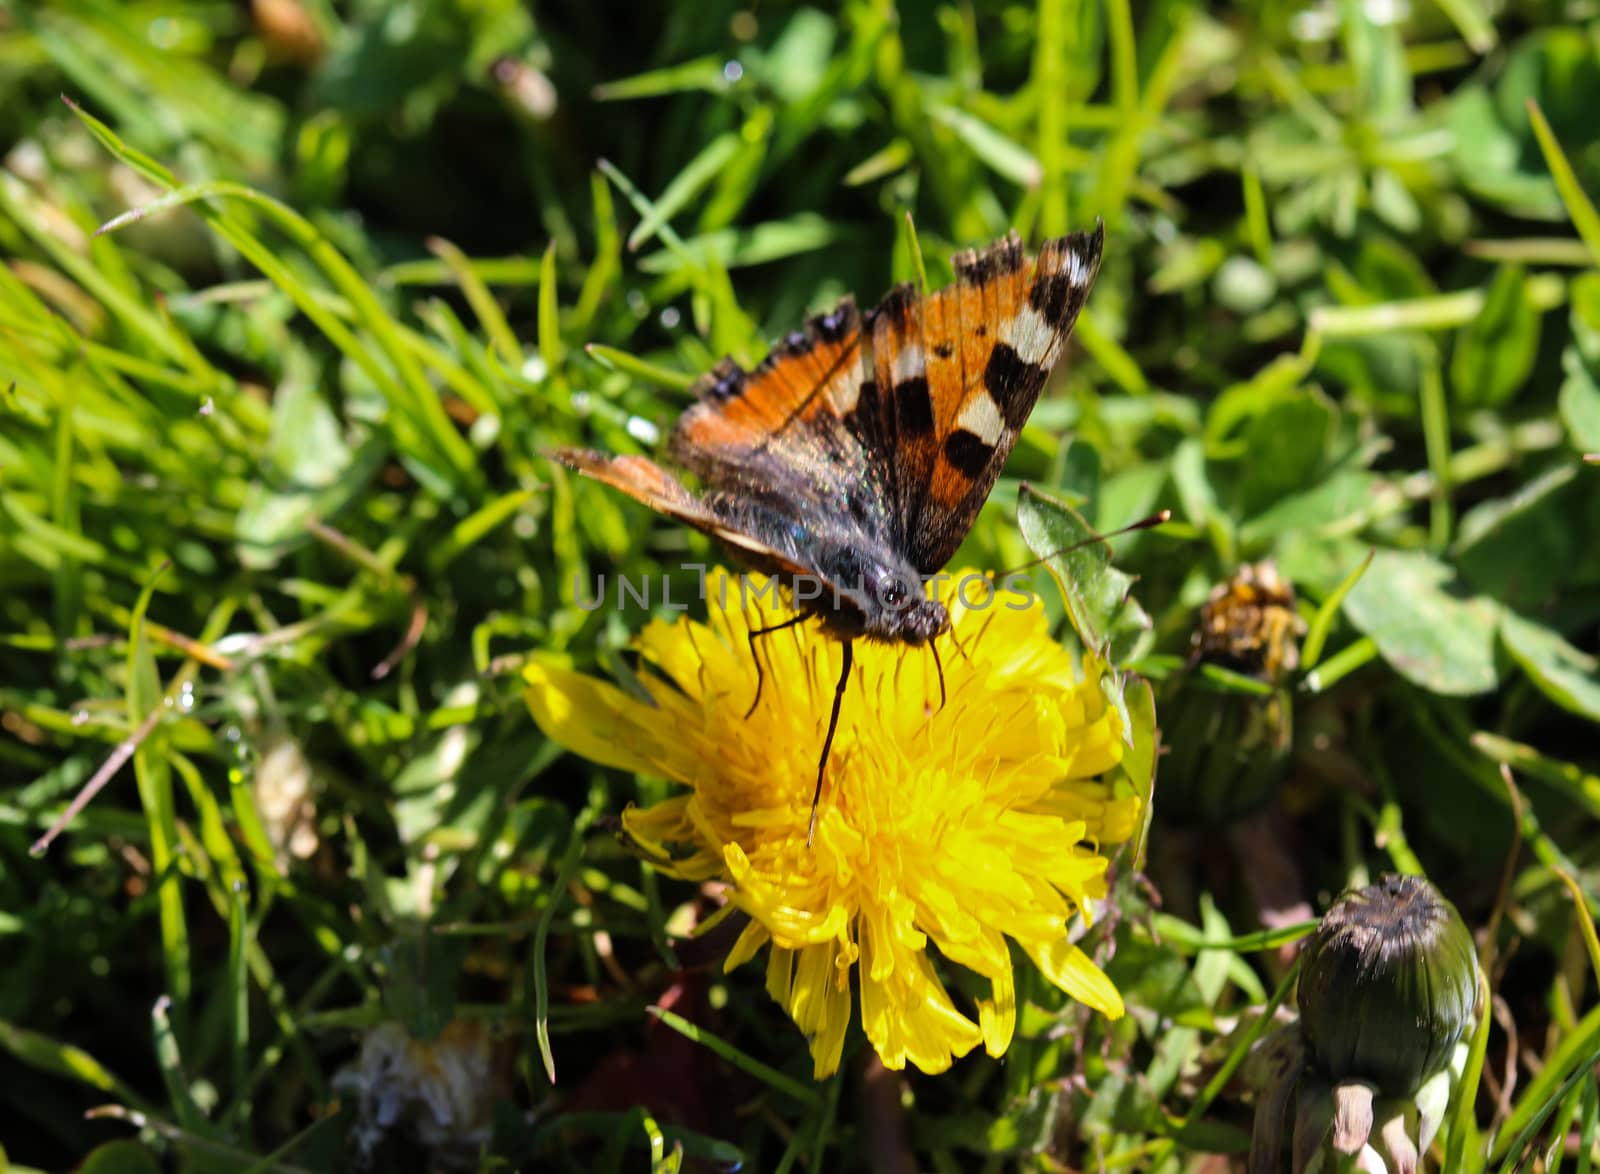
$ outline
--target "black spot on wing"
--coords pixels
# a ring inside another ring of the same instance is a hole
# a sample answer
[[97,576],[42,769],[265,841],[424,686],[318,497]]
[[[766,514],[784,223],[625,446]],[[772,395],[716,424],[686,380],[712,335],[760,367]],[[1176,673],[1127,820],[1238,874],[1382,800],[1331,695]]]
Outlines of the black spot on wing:
[[958,429],[948,436],[944,445],[944,458],[959,472],[971,479],[977,479],[987,467],[995,452],[994,448],[976,435],[964,429]]
[[1087,290],[1067,273],[1056,273],[1036,279],[1029,296],[1030,304],[1052,328],[1058,329],[1073,318],[1082,304]]
[[1020,271],[1025,259],[1020,237],[1014,230],[1003,239],[994,243],[981,252],[970,250],[958,254],[951,259],[960,283],[980,286]]
[[983,376],[985,388],[999,407],[1008,427],[1019,431],[1025,422],[1044,383],[1047,373],[1042,367],[1025,361],[1011,345],[1001,342],[994,347]]
[[1068,330],[1086,300],[1098,274],[1104,246],[1104,224],[1098,223],[1090,233],[1078,232],[1046,242],[1040,252],[1038,274],[1029,293],[1030,304],[1054,330]]
[[880,409],[877,382],[872,379],[865,379],[860,385],[856,404],[854,408],[844,416],[844,423],[857,438],[865,437],[876,431],[880,417]]
[[897,417],[903,427],[913,434],[927,434],[934,429],[934,419],[928,382],[924,376],[913,376],[902,381],[895,386],[894,393]]
[[694,390],[698,398],[720,403],[733,399],[743,393],[749,376],[733,360],[724,358],[697,381]]
[[918,295],[915,287],[909,283],[901,283],[890,290],[868,316],[869,322],[874,323],[882,319],[902,328],[910,322]]
[[831,310],[808,320],[807,328],[822,342],[832,344],[840,341],[860,326],[860,316],[853,297],[845,297]]
[[933,349],[936,356],[942,360],[946,360],[952,357],[954,350],[953,345],[947,342],[943,342],[935,345]]

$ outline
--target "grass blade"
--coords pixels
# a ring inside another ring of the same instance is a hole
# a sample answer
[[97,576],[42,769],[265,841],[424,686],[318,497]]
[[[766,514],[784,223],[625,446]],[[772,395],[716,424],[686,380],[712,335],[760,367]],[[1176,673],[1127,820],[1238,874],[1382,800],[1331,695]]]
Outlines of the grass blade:
[[1600,214],[1584,191],[1542,111],[1536,101],[1531,96],[1526,103],[1535,133],[1556,186],[1571,219],[1588,248],[1593,264],[1600,267]]

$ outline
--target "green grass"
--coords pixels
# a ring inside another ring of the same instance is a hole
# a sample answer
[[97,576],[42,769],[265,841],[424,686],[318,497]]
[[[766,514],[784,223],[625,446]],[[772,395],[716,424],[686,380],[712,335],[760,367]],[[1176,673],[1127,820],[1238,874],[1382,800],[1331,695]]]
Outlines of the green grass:
[[[303,0],[324,48],[314,63],[233,2],[0,1],[0,1142],[17,1168],[185,1169],[346,1169],[362,1100],[342,1071],[380,1023],[430,1041],[452,1020],[487,1025],[505,1067],[482,1119],[489,1168],[854,1170],[897,1148],[918,1169],[1198,1169],[1248,1147],[1251,1099],[1235,1071],[1255,1010],[1284,997],[1287,932],[1264,929],[1264,909],[1320,911],[1340,888],[1389,870],[1425,871],[1477,931],[1497,1005],[1433,1156],[1460,1170],[1592,1169],[1600,1153],[1593,914],[1600,911],[1600,472],[1581,457],[1600,452],[1600,14],[1584,0],[1413,3],[1386,24],[1379,4],[1008,4],[674,5],[621,18],[603,6]],[[632,857],[613,835],[619,812],[666,789],[562,754],[530,722],[516,670],[536,650],[619,676],[644,612],[583,611],[570,584],[718,558],[705,542],[543,459],[556,443],[650,452],[719,355],[750,363],[805,314],[852,290],[862,301],[1014,226],[1033,242],[1104,219],[1107,259],[1069,359],[958,560],[1003,568],[1027,561],[1028,481],[1104,530],[1167,507],[1175,521],[1116,543],[1148,626],[1105,615],[1119,658],[1158,679],[1179,664],[1205,592],[1243,561],[1274,557],[1312,623],[1294,693],[1296,754],[1267,815],[1203,833],[1162,821],[1162,764],[1144,868],[1165,900],[1159,912],[1124,853],[1112,936],[1099,945],[1133,1012],[1114,1026],[1080,1018],[1036,976],[1020,975],[1019,1035],[1004,1063],[971,1056],[944,1077],[874,1075],[857,1032],[839,1078],[814,1085],[805,1042],[765,993],[758,964],[722,975],[723,936],[686,934],[717,902]],[[91,781],[104,787],[45,851],[29,851]]]

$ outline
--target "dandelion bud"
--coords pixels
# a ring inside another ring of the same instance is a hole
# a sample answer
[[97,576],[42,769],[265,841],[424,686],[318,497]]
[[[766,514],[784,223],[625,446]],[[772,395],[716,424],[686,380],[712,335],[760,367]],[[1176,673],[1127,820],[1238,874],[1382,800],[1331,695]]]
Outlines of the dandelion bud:
[[1326,914],[1306,950],[1299,987],[1301,1024],[1313,1067],[1332,1082],[1364,1081],[1386,1097],[1411,1098],[1429,1078],[1445,1069],[1473,1019],[1478,985],[1477,963],[1471,936],[1454,907],[1424,878],[1387,875],[1374,885],[1344,893]]
[[[1298,638],[1305,628],[1295,609],[1294,591],[1270,561],[1242,566],[1234,577],[1216,587],[1201,610],[1188,669],[1169,680],[1160,708],[1164,738],[1172,756],[1163,766],[1162,810],[1178,819],[1222,823],[1243,815],[1266,800],[1286,770],[1292,745],[1292,702],[1285,682],[1299,663]],[[1199,665],[1215,665],[1272,687],[1268,693],[1234,691],[1196,675]]]
[[1306,947],[1300,981],[1298,1025],[1270,1036],[1257,1067],[1259,1095],[1249,1161],[1249,1174],[1277,1174],[1287,1154],[1291,1174],[1325,1174],[1352,1170],[1367,1174],[1416,1174],[1440,1126],[1467,1052],[1463,1038],[1476,1016],[1479,978],[1471,937],[1455,909],[1425,879],[1391,875],[1370,886],[1342,894]]

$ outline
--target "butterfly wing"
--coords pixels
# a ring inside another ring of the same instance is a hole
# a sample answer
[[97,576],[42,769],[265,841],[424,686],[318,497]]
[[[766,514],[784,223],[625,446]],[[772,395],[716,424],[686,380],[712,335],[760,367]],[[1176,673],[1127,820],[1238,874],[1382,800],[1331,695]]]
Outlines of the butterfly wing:
[[[890,543],[895,521],[887,491],[894,454],[868,446],[850,422],[871,382],[863,324],[853,299],[847,297],[828,313],[810,318],[804,330],[791,333],[750,373],[729,359],[724,359],[696,385],[698,401],[683,413],[670,438],[672,457],[698,476],[707,489],[706,500],[718,514],[735,513],[749,504],[769,515],[787,515],[817,536],[827,533],[835,542]],[[794,535],[803,546],[808,538]]]
[[920,298],[910,286],[896,287],[871,315],[872,405],[857,424],[866,445],[890,455],[892,512],[901,520],[903,552],[922,574],[938,571],[956,551],[987,497],[1056,363],[1098,272],[1103,246],[1103,228],[1047,241],[1033,266],[1028,266],[1016,231],[981,252],[969,251],[955,256],[956,284]]
[[773,573],[800,574],[804,569],[765,541],[732,525],[694,497],[677,478],[647,458],[634,455],[614,456],[580,448],[560,448],[553,453],[556,458],[583,474],[619,490],[663,514],[705,532],[733,549],[753,565]]

